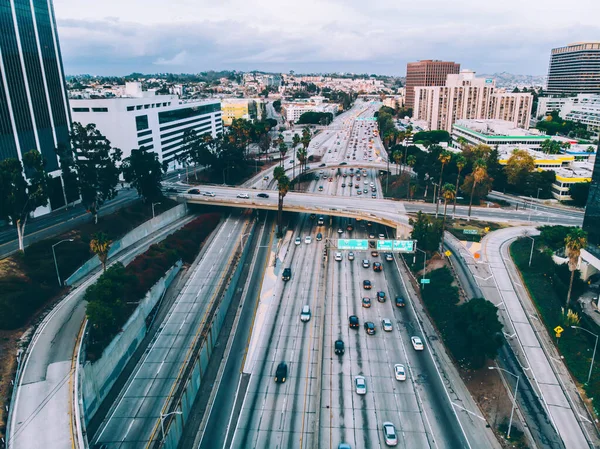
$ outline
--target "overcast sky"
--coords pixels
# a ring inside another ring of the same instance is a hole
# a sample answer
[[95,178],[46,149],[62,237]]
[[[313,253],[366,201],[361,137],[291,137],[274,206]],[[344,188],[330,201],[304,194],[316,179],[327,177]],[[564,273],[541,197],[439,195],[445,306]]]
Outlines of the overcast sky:
[[125,75],[133,72],[154,73],[161,72],[188,73],[222,69],[311,72],[342,71],[405,75],[407,62],[422,59],[453,60],[480,73],[508,72],[518,74],[546,75],[551,48],[585,40],[600,40],[600,0],[336,0],[101,0],[54,0],[65,71],[69,74]]

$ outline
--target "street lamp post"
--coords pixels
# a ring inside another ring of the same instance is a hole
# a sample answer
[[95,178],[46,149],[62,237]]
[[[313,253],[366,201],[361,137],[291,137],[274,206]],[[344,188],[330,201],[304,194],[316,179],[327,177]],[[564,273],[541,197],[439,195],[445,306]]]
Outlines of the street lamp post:
[[534,248],[535,238],[527,234],[524,234],[524,237],[530,238],[532,240],[531,251],[530,249],[529,265],[527,266],[531,267],[532,257]]
[[513,398],[513,406],[512,406],[507,435],[507,439],[510,439],[510,435],[512,424],[514,412],[516,405],[519,381],[520,380],[520,376],[513,373],[502,368],[493,366],[489,366],[488,369],[493,370],[499,370],[507,373],[517,378],[515,389],[515,392]]
[[598,341],[599,336],[584,328],[578,326],[572,325],[570,327],[578,329],[583,330],[594,336],[596,338],[595,342],[594,347],[592,358],[588,375],[587,383],[589,384],[591,377],[597,347]]
[[160,414],[161,431],[162,435],[162,441],[164,442],[165,437],[164,422],[164,418],[165,418],[171,415],[180,415],[183,413],[180,411],[176,411],[165,414]]
[[152,203],[152,215],[154,219],[155,217],[155,205],[158,205],[162,203],[160,202],[155,202],[157,203]]
[[56,257],[55,252],[55,246],[60,245],[58,244],[68,241],[73,243],[74,239],[64,239],[52,245],[52,249],[54,262],[59,286],[62,286],[62,282],[60,276]]
[[[415,245],[415,250],[418,251],[422,252],[424,255],[424,264],[423,269],[422,280],[425,279],[426,264],[427,254],[425,251],[418,249]],[[415,263],[416,259],[416,254],[413,258],[413,264]],[[425,288],[425,284],[423,282],[421,284],[423,290]]]

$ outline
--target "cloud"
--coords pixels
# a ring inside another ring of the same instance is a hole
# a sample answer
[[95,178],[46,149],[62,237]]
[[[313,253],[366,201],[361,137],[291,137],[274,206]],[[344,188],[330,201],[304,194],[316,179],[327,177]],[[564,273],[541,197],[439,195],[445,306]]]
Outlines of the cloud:
[[366,3],[362,0],[219,0],[127,0],[103,0],[103,11],[119,11],[119,17],[98,18],[79,0],[54,0],[64,62],[67,73],[125,74],[134,71],[151,72],[157,69],[191,72],[213,69],[324,71],[347,71],[404,74],[407,61],[432,58],[458,61],[463,66],[482,72],[507,71],[515,73],[542,74],[546,72],[551,48],[600,35],[600,28],[589,15],[581,15],[580,11],[594,8],[596,0],[574,0],[567,6],[557,0],[505,0],[502,8],[477,0],[463,0],[459,3],[442,0],[377,0]]

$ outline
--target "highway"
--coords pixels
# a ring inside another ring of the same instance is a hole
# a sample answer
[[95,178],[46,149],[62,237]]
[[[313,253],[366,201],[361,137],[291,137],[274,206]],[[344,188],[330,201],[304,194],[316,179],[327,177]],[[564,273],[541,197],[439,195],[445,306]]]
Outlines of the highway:
[[170,394],[191,346],[200,328],[209,305],[215,299],[215,295],[226,280],[224,276],[226,269],[232,262],[233,251],[240,243],[240,237],[246,223],[246,218],[233,214],[218,230],[200,262],[191,276],[181,295],[176,299],[160,330],[126,384],[122,393],[113,405],[92,441],[96,443],[108,444],[111,449],[128,448],[144,448],[149,441],[161,438],[160,431],[156,434],[152,433],[164,405],[170,398]]

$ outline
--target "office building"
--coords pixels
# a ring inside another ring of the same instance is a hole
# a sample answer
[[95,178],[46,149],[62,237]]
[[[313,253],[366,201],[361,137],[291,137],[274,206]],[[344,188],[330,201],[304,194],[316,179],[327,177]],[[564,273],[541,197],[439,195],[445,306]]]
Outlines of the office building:
[[176,159],[182,148],[184,132],[194,130],[198,135],[210,133],[214,136],[222,132],[221,105],[219,100],[189,101],[181,101],[174,95],[157,95],[152,91],[142,91],[140,83],[127,83],[125,93],[123,97],[96,99],[71,99],[70,104],[73,121],[85,124],[94,123],[99,131],[108,138],[112,146],[122,149],[124,159],[131,154],[131,150],[143,147],[157,153],[161,162],[167,162],[170,170],[179,167]]
[[413,113],[413,120],[425,122],[429,130],[441,130],[452,131],[452,126],[457,120],[466,119],[495,119],[511,121],[514,127],[528,129],[532,105],[532,97],[530,93],[509,93],[496,89],[494,79],[475,78],[475,72],[469,71],[462,71],[458,74],[452,74],[448,75],[444,86],[420,87],[414,87],[415,95]]
[[257,102],[252,99],[224,99],[221,101],[221,105],[223,124],[229,127],[234,119],[240,119],[253,120],[257,118]]
[[546,93],[549,95],[574,95],[582,93],[593,93],[600,94],[600,42],[580,42],[563,47],[552,49],[548,73],[548,79]]
[[47,162],[46,168],[53,178],[49,207],[37,209],[33,215],[40,215],[65,204],[58,161],[55,149],[58,145],[69,145],[70,121],[61,55],[52,2],[48,0],[19,1],[15,0],[3,0],[0,4],[0,160],[15,158],[21,160],[24,153],[34,149],[39,151]]
[[406,95],[405,108],[413,108],[415,95],[414,88],[417,87],[440,86],[444,86],[446,81],[447,75],[460,73],[460,64],[453,62],[434,60],[423,60],[416,62],[407,63],[406,90]]
[[587,126],[587,130],[595,134],[600,134],[600,94],[579,94],[574,97],[540,97],[538,100],[538,106],[536,115],[539,120],[554,111],[558,111],[558,115],[563,119],[579,122]]

